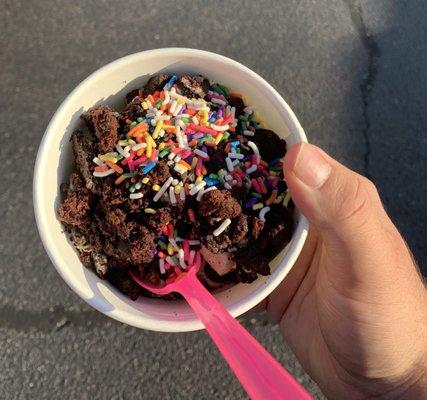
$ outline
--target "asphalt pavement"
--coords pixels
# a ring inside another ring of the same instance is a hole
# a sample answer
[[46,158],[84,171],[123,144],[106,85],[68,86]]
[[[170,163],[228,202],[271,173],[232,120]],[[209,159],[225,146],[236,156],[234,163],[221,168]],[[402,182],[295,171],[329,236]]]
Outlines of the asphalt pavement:
[[[426,207],[427,189],[427,104],[425,97],[427,90],[427,3],[423,1],[375,0],[197,1],[38,1],[0,0],[0,139],[0,274],[0,399],[245,399],[246,395],[205,333],[163,334],[138,330],[114,321],[91,309],[68,288],[51,265],[38,236],[32,209],[32,174],[38,144],[53,113],[67,94],[90,73],[116,58],[145,49],[178,46],[205,49],[231,57],[251,68],[269,81],[293,108],[311,141],[323,147],[336,158],[369,177],[377,184],[386,208],[405,237],[419,264],[427,275]],[[284,342],[276,326],[269,323],[264,315],[252,313],[242,318],[247,327],[308,389],[317,398],[323,398]]]

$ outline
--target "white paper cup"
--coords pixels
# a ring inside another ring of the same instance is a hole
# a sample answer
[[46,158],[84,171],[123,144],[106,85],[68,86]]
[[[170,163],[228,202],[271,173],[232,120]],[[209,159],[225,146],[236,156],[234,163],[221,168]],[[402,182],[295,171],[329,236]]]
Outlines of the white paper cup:
[[[292,110],[277,92],[262,78],[246,67],[230,59],[217,54],[199,50],[178,48],[166,48],[137,53],[117,60],[96,71],[75,88],[62,103],[51,120],[44,135],[38,151],[33,182],[35,215],[40,235],[47,253],[58,272],[72,289],[83,299],[96,309],[115,319],[133,326],[156,331],[179,332],[203,329],[202,324],[184,301],[167,301],[141,297],[135,302],[126,297],[107,282],[98,278],[94,273],[83,266],[57,218],[57,211],[60,200],[59,188],[61,183],[66,182],[73,167],[72,151],[69,139],[74,129],[81,126],[80,114],[95,104],[106,104],[116,107],[123,107],[126,93],[135,88],[142,87],[151,75],[161,72],[174,74],[199,73],[244,95],[244,100],[262,116],[267,128],[274,130],[278,135],[284,137],[289,145],[306,140],[305,134]],[[240,284],[216,294],[219,301],[236,317],[249,310],[271,293],[290,270],[302,248],[308,232],[308,222],[302,215],[296,214],[296,230],[291,241],[271,263],[272,271],[271,276],[261,277],[251,284]]]

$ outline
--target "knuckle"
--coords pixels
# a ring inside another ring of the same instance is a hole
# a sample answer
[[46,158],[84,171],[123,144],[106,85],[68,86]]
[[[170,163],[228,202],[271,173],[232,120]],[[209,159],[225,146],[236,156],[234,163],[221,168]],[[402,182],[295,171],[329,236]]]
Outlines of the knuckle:
[[350,180],[344,185],[338,189],[335,198],[335,207],[336,217],[339,222],[350,220],[356,220],[361,224],[367,222],[369,218],[370,201],[372,192],[376,191],[375,186],[368,179],[361,176],[356,176],[356,178]]
[[373,196],[371,195],[378,196],[378,191],[375,185],[370,179],[366,178],[367,177],[360,176],[359,178],[361,182],[361,183],[364,187],[364,189],[368,195]]

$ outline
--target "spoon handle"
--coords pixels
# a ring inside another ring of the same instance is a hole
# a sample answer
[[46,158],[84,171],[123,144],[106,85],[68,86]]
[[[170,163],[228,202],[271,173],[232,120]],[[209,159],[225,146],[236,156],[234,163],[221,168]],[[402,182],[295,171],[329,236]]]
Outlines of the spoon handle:
[[284,400],[311,399],[310,395],[299,384],[262,346],[257,340],[250,335],[248,331],[233,318],[226,310],[204,287],[194,273],[189,272],[185,278],[176,282],[174,290],[181,293],[203,324],[220,351],[251,398],[255,400]]

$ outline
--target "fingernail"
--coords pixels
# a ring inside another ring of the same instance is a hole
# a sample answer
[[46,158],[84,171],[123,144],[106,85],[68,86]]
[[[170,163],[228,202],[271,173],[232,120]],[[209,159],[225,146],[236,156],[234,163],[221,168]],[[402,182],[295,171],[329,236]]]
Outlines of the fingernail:
[[318,149],[312,145],[304,143],[300,148],[293,170],[294,174],[303,182],[308,186],[312,188],[320,188],[328,178],[331,171],[331,167]]

